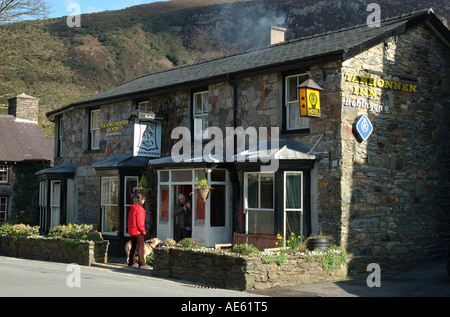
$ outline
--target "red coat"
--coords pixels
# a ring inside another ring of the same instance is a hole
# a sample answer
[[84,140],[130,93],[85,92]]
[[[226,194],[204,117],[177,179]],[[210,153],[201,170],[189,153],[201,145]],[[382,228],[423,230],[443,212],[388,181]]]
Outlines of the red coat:
[[131,205],[130,208],[128,216],[128,233],[132,236],[140,235],[144,235],[146,234],[145,225],[145,218],[146,214],[145,210],[142,206],[138,205]]

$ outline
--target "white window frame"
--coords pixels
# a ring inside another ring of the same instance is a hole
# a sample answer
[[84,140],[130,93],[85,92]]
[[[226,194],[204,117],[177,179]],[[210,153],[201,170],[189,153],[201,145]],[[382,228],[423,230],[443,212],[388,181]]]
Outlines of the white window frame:
[[[284,195],[283,196],[283,207],[284,211],[283,216],[283,235],[284,241],[286,241],[287,229],[286,231],[287,223],[287,212],[296,211],[301,213],[301,216],[300,233],[302,240],[304,236],[303,230],[304,210],[304,199],[303,194],[304,190],[303,185],[304,176],[302,171],[286,171],[282,174],[284,174],[283,187],[284,185],[283,191]],[[300,186],[301,193],[300,191],[301,197],[301,207],[299,208],[287,208],[287,191],[286,187],[287,181],[286,183],[287,176],[288,174],[299,175],[301,176],[301,188]]]
[[[245,229],[245,233],[248,234],[248,225],[249,221],[248,217],[249,211],[256,211],[254,212],[263,211],[270,211],[274,214],[275,204],[275,173],[248,172],[244,172],[244,211],[246,219]],[[261,175],[268,175],[272,176],[273,180],[273,187],[272,208],[261,208]],[[257,191],[258,197],[258,203],[257,208],[249,208],[248,201],[248,175],[258,175],[258,186]]]
[[[99,150],[100,148],[99,143],[100,145],[100,109],[95,109],[97,110],[91,110],[90,113],[90,126],[91,146],[91,150]],[[98,116],[95,121],[96,125],[95,127],[94,124],[94,116]],[[96,135],[97,137],[97,144],[94,143],[95,137]]]
[[[51,181],[50,194],[51,195],[50,200],[50,229],[56,226],[60,225],[61,217],[61,200],[62,182],[59,180],[54,180],[56,181]],[[58,183],[59,187],[59,195],[58,197],[54,197],[54,191],[55,187]]]
[[[203,131],[208,127],[209,123],[209,91],[202,91],[200,92],[193,93],[193,108],[194,130],[194,138],[196,137],[201,140],[203,135]],[[197,103],[197,96],[201,95],[201,104],[200,107]],[[196,125],[196,119],[201,120],[201,126]],[[197,107],[201,109],[200,111],[197,111]]]
[[47,215],[48,217],[47,211],[47,207],[48,187],[48,182],[46,181],[42,181],[40,182],[39,183],[39,206],[40,216],[39,220],[41,229],[46,230],[47,224]]
[[146,112],[150,112],[151,110],[150,101],[142,101],[144,102],[139,102],[138,105],[138,110]]
[[8,184],[9,182],[9,167],[6,165],[0,165],[0,172],[2,175],[6,175],[6,180],[2,180],[0,177],[0,184]]
[[[118,231],[112,232],[106,231],[104,230],[105,222],[105,207],[115,207],[119,208],[119,190],[120,186],[119,182],[120,182],[119,176],[103,176],[105,177],[101,177],[101,185],[100,191],[101,189],[101,220],[102,218],[101,226],[101,230],[102,234],[112,236],[116,236],[118,235]],[[118,188],[116,192],[117,196],[116,198],[116,202],[115,204],[113,200],[112,189],[112,184],[111,180],[116,180]],[[103,188],[103,184],[106,179],[108,179],[109,183],[108,193],[108,197],[104,197]],[[119,227],[116,229],[119,230]]]
[[136,187],[138,186],[139,182],[139,177],[137,176],[125,176],[124,179],[124,193],[123,197],[124,201],[124,236],[129,237],[130,237],[129,233],[127,232],[128,228],[128,221],[127,208],[130,208],[131,204],[127,204],[126,200],[127,192],[127,181],[131,179],[134,179],[136,182]]
[[[287,76],[285,78],[285,115],[286,113],[285,120],[286,120],[285,124],[286,130],[293,130],[310,129],[310,119],[305,117],[299,119],[300,124],[297,126],[290,126],[290,121],[289,119],[291,115],[290,112],[290,106],[299,106],[299,101],[298,90],[296,89],[297,96],[295,100],[289,100],[289,79],[296,77],[297,78],[296,83],[296,87],[302,83],[300,78],[307,76],[307,73],[301,73],[303,74],[298,74]],[[300,114],[300,108],[299,110],[298,117]]]

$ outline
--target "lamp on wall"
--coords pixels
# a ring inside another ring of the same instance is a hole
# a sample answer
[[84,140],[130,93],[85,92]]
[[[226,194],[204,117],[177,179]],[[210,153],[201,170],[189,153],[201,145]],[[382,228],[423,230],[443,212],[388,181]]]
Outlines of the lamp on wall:
[[300,116],[305,117],[314,117],[319,118],[321,114],[320,109],[320,93],[323,89],[318,85],[310,78],[297,87],[299,93],[300,109]]

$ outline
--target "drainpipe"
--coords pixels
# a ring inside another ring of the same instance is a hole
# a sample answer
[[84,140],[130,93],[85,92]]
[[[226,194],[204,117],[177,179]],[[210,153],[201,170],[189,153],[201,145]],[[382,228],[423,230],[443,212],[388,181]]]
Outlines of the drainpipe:
[[[236,224],[238,224],[239,218],[239,212],[238,208],[239,204],[239,187],[238,174],[234,164],[233,167],[230,171],[230,178],[232,186],[232,193],[233,197],[232,202],[232,232],[236,232]],[[227,81],[230,86],[233,97],[233,128],[236,129],[237,127],[237,106],[238,102],[237,91],[237,85],[232,75],[227,73]],[[233,154],[236,155],[237,153],[237,145],[235,139],[233,143],[234,145]]]

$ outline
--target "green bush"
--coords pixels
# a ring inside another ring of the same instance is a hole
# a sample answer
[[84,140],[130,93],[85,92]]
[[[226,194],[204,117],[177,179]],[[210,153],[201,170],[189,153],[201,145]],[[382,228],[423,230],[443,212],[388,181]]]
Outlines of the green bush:
[[39,228],[41,227],[37,226],[31,227],[30,225],[20,224],[15,224],[17,225],[13,225],[10,229],[10,235],[19,236],[35,236],[39,235]]
[[92,231],[93,227],[92,225],[82,224],[81,225],[75,224],[72,227],[72,223],[68,225],[62,225],[56,226],[49,231],[48,236],[58,238],[56,237],[65,238],[81,240],[102,241],[103,239],[102,234],[96,231]]
[[253,245],[251,244],[238,244],[233,246],[233,252],[239,254],[243,255],[252,256],[260,255],[261,252]]

